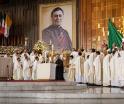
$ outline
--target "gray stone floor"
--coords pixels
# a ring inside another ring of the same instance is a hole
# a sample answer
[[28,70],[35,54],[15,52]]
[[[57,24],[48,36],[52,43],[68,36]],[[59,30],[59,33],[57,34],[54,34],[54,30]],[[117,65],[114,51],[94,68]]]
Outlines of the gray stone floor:
[[124,89],[119,88],[95,86],[87,86],[83,84],[77,84],[69,82],[0,82],[0,104],[124,104]]
[[29,98],[31,99],[23,98],[9,98],[7,99],[3,98],[1,99],[0,100],[0,104],[124,104],[124,99],[37,99]]
[[[61,85],[67,87],[68,83],[67,82],[63,83],[63,82],[61,83],[57,82],[57,86],[59,86],[60,88],[60,90],[48,90],[44,91],[44,90],[39,91],[35,90],[28,90],[24,91],[18,90],[18,89],[14,91],[12,90],[0,90],[0,104],[124,104],[124,90],[119,88],[100,87],[96,86],[92,86],[82,87],[82,89],[68,89],[66,90],[62,88],[61,90]],[[53,83],[49,83],[52,85],[53,85]],[[45,84],[48,85],[48,82]],[[28,83],[29,85],[32,83]],[[23,85],[22,82],[21,85]],[[18,83],[17,81],[16,84]],[[41,85],[42,86],[43,82]],[[19,87],[18,85],[17,87]],[[54,85],[53,87],[55,87]]]

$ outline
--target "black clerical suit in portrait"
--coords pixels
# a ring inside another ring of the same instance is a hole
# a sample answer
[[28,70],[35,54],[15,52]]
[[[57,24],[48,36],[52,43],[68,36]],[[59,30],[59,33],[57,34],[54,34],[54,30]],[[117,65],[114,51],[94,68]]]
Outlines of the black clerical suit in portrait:
[[42,40],[47,43],[53,42],[51,43],[54,45],[54,49],[60,51],[63,49],[66,50],[72,50],[72,42],[68,33],[67,30],[66,30],[61,26],[62,24],[62,22],[64,14],[63,8],[62,10],[60,7],[57,7],[52,10],[51,15],[52,24],[51,24],[42,31]]

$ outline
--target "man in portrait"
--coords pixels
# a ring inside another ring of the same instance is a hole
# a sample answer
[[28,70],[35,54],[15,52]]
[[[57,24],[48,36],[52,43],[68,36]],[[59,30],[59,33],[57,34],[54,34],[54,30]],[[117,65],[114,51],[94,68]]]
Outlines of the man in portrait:
[[57,7],[53,9],[51,13],[52,24],[46,28],[42,31],[42,40],[49,44],[50,43],[52,43],[54,45],[54,49],[59,51],[63,49],[70,50],[72,49],[72,43],[68,33],[67,30],[63,29],[63,27],[61,25],[63,19],[64,13],[64,11],[59,7]]

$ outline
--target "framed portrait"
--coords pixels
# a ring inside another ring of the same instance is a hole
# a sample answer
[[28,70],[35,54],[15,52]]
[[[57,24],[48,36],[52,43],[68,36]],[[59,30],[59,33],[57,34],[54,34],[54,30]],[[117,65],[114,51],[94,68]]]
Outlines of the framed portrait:
[[[72,49],[73,47],[76,48],[76,0],[69,0],[71,1],[61,3],[49,4],[40,4],[39,7],[39,40],[43,40],[44,41],[43,31],[47,28],[52,25],[53,21],[52,20],[52,16],[51,16],[53,11],[57,8],[61,8],[63,12],[64,15],[63,16],[61,26],[66,32],[67,30],[67,33],[72,43]],[[52,40],[48,40],[49,41],[48,43],[52,42],[50,41]],[[57,37],[56,42],[58,39]],[[52,34],[51,32],[50,34]],[[64,34],[66,34],[65,32]],[[66,41],[68,41],[67,39]]]

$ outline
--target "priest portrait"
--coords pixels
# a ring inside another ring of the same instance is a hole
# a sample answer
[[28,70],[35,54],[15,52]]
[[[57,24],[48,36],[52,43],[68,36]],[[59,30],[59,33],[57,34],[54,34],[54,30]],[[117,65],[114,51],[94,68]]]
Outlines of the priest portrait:
[[61,25],[63,20],[64,14],[64,12],[62,8],[58,7],[57,7],[53,9],[51,13],[51,16],[52,24],[47,27],[44,29],[43,28],[42,35],[42,40],[46,42],[46,43],[50,43],[50,40],[54,46],[54,49],[60,51],[62,49],[68,50],[72,50],[72,42],[69,35],[68,31],[64,29]]

